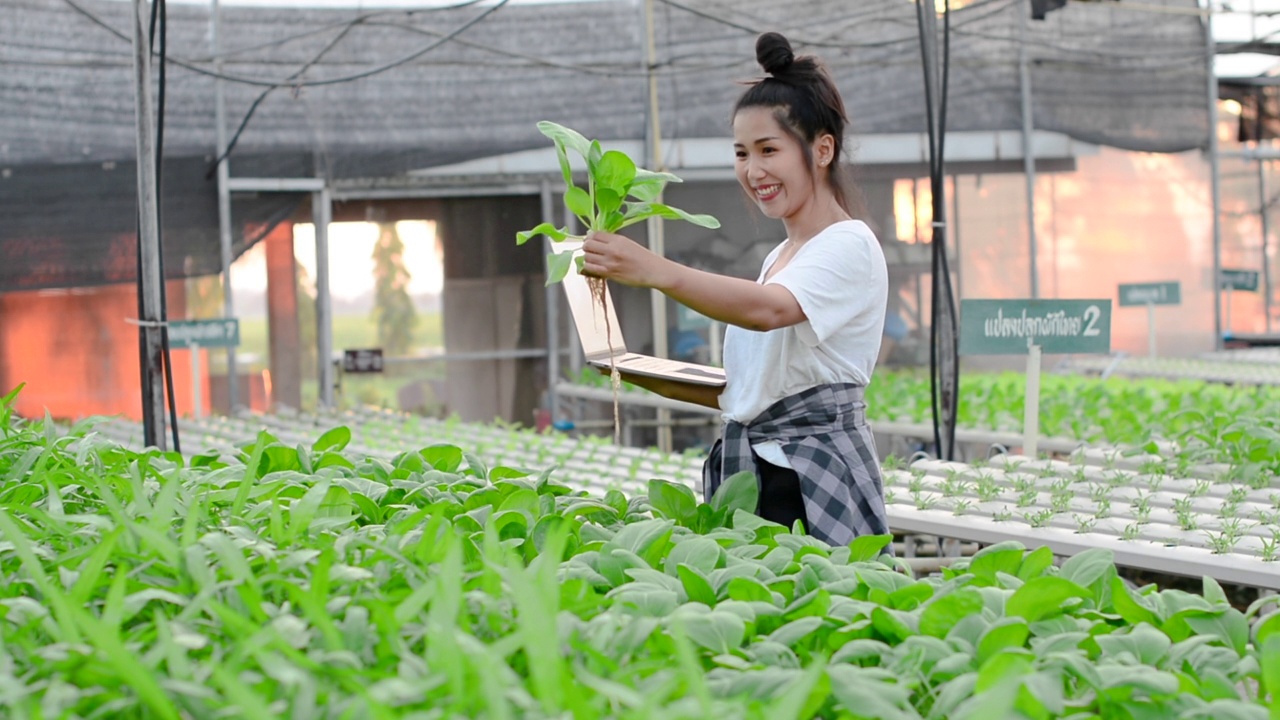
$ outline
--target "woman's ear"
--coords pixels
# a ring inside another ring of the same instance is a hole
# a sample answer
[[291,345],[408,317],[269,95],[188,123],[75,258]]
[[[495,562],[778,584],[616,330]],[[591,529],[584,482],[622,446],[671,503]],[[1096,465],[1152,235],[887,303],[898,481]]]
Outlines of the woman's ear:
[[825,168],[836,160],[835,155],[835,140],[833,135],[829,134],[823,134],[814,141],[813,156],[816,163],[820,168]]

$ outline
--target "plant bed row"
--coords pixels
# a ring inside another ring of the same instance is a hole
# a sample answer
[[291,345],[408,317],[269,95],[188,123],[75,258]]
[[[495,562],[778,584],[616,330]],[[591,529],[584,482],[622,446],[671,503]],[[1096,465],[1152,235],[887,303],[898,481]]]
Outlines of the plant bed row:
[[383,460],[349,452],[350,430],[335,427],[310,443],[283,443],[267,433],[229,453],[213,451],[189,456],[127,450],[99,435],[69,434],[0,416],[0,708],[9,717],[179,718],[186,717],[321,718],[573,717],[578,718],[1080,718],[1093,717],[1266,718],[1280,693],[1280,618],[1265,599],[1243,611],[1231,607],[1218,584],[1206,578],[1201,594],[1125,585],[1106,551],[1085,552],[1056,567],[1051,552],[1010,543],[990,546],[938,576],[913,580],[882,552],[889,537],[865,537],[838,549],[755,517],[755,483],[739,475],[709,504],[678,483],[652,480],[645,495],[591,497],[561,484],[554,475],[492,464],[451,444],[419,447]]

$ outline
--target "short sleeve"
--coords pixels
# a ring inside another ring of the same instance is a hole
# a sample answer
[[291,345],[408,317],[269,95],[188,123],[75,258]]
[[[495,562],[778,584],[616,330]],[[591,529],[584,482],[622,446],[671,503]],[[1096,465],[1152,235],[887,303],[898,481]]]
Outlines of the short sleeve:
[[873,253],[871,245],[877,242],[868,229],[840,229],[826,231],[816,236],[780,271],[765,284],[782,284],[796,299],[808,320],[796,327],[800,339],[811,347],[821,344],[834,333],[867,311],[884,293],[882,268],[877,268],[878,253]]

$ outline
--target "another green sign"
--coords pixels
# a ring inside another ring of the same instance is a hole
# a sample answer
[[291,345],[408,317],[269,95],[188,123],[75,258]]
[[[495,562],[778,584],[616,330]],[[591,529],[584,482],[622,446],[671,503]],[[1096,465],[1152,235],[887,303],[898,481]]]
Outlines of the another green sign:
[[1231,269],[1221,269],[1220,287],[1238,291],[1257,292],[1259,287],[1259,272],[1253,270]]
[[1112,302],[1108,299],[1086,300],[1018,300],[962,300],[960,318],[960,354],[968,355],[1027,354],[1031,344],[1038,345],[1045,354],[1110,354]]
[[170,321],[168,325],[170,347],[187,348],[194,346],[205,348],[239,347],[240,341],[238,319],[225,319],[188,321]]
[[1119,303],[1120,307],[1151,305],[1181,305],[1180,282],[1168,282],[1119,284]]

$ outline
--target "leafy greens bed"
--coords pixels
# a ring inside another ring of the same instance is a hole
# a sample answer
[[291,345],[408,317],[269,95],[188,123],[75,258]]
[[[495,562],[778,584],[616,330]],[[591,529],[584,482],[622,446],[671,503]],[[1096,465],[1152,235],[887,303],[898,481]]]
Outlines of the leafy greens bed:
[[[1222,463],[1233,467],[1233,478],[1245,479],[1255,486],[1265,486],[1280,473],[1280,386],[1228,386],[1197,381],[1118,378],[1105,380],[1069,376],[1047,375],[1041,378],[1040,425],[1043,434],[1111,445],[1146,446],[1149,452],[1164,454],[1172,471],[1198,464]],[[965,428],[1021,432],[1025,397],[1025,379],[1022,374],[965,374],[961,379],[958,425]],[[928,378],[914,373],[878,372],[866,395],[870,420],[928,422],[930,415]],[[1179,448],[1175,453],[1168,450],[1170,441]]]
[[835,549],[744,512],[756,503],[754,481],[734,477],[711,504],[699,504],[688,489],[655,479],[647,496],[586,496],[556,482],[554,470],[531,474],[486,463],[454,446],[436,445],[381,461],[346,452],[350,432],[340,426],[309,445],[286,446],[264,433],[235,456],[132,453],[82,428],[62,437],[49,425],[11,419],[0,402],[0,714],[9,717],[183,718],[336,718],[569,717],[581,718],[998,717],[1267,718],[1271,697],[1280,695],[1280,614],[1263,615],[1265,600],[1241,613],[1209,579],[1202,595],[1125,587],[1106,553],[1086,552],[1056,568],[1048,551],[994,545],[940,577],[914,581],[881,553],[889,537],[867,537]]

